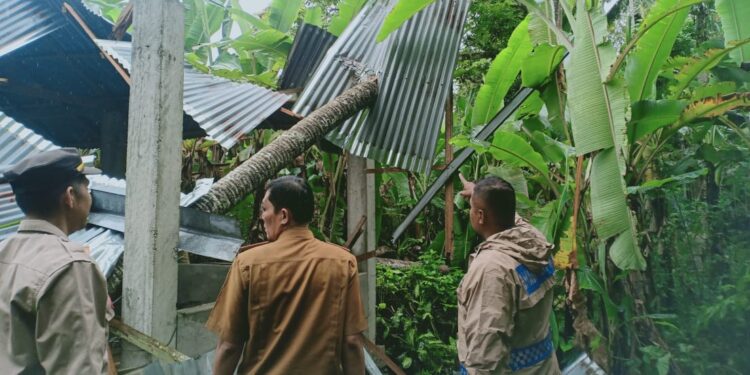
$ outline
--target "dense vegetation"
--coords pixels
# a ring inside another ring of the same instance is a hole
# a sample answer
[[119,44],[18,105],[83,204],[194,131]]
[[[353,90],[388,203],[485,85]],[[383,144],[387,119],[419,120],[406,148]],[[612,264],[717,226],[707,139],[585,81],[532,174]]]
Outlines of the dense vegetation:
[[[559,358],[563,364],[584,350],[612,373],[750,373],[750,361],[746,354],[750,331],[750,263],[746,257],[750,241],[750,58],[750,3],[742,0],[623,0],[605,15],[598,1],[474,0],[454,77],[454,148],[472,147],[479,151],[460,170],[472,179],[491,174],[507,179],[518,191],[519,211],[557,245],[558,282],[553,329]],[[457,198],[454,231],[455,256],[444,266],[444,199],[436,196],[389,257],[420,262],[411,268],[378,267],[378,341],[409,373],[449,373],[455,369],[456,287],[464,270],[466,257],[478,240],[466,220],[466,202]],[[195,67],[214,74],[273,87],[300,21],[314,23],[338,35],[366,0],[275,1],[261,17],[244,13],[236,1],[187,0],[186,56]],[[282,173],[306,175],[316,190],[317,214],[313,227],[319,237],[343,244],[345,233],[345,156],[312,149]],[[426,175],[402,172],[378,174],[377,227],[382,242],[402,220],[439,172]],[[274,131],[256,131],[235,148],[225,151],[209,140],[185,141],[184,186],[200,175],[219,177],[274,138]],[[489,140],[472,139],[473,129],[487,122],[523,86],[535,91],[513,118]],[[242,220],[247,239],[258,240],[257,203],[251,195],[232,212]],[[115,20],[122,1],[95,0]],[[442,140],[436,164],[444,163]],[[230,33],[233,24],[242,30],[236,37]]]

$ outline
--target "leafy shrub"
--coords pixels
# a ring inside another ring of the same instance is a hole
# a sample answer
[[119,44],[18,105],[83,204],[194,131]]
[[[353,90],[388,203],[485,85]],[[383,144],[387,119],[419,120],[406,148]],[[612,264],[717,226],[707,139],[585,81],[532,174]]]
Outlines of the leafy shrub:
[[409,373],[418,374],[441,374],[452,373],[457,367],[457,356],[455,339],[457,331],[457,307],[456,290],[463,275],[462,269],[446,267],[439,253],[433,250],[427,250],[419,258],[419,264],[408,268],[398,269],[383,265],[377,265],[377,341],[385,345],[386,352]]

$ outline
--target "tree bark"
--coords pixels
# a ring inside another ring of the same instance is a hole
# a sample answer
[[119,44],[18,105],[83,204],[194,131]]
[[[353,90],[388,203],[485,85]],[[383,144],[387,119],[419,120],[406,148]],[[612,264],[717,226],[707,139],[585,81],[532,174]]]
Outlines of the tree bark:
[[261,184],[273,176],[280,170],[313,145],[315,141],[333,129],[342,122],[374,102],[378,94],[378,85],[377,78],[373,77],[365,80],[348,89],[335,99],[313,112],[247,160],[213,185],[209,192],[193,205],[196,209],[212,213],[223,213],[227,211]]

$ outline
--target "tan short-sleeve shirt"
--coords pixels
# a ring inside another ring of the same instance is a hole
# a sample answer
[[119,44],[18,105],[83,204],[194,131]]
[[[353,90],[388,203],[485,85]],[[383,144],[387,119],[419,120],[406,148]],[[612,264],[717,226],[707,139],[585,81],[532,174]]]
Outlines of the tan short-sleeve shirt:
[[341,374],[341,355],[344,337],[366,331],[367,325],[361,302],[356,258],[342,247],[316,240],[308,228],[292,228],[284,231],[276,241],[253,247],[239,254],[233,263],[207,324],[222,340],[238,343],[246,343],[238,374]]
[[61,230],[46,221],[36,220],[25,220],[20,223],[18,233],[0,243],[0,368],[3,373],[94,374],[105,374],[107,369],[106,355],[107,339],[107,288],[105,279],[82,245],[71,242]]

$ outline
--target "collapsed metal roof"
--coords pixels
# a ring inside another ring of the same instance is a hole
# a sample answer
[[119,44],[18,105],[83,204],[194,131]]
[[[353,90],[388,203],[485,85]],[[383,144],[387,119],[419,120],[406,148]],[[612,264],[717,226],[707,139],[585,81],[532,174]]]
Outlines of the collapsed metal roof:
[[[0,8],[0,109],[47,139],[59,145],[86,148],[100,147],[106,119],[127,123],[130,88],[117,63],[109,60],[102,51],[100,44],[108,46],[107,54],[118,54],[120,64],[129,66],[129,42],[108,44],[104,39],[111,33],[111,24],[92,13],[78,0],[1,0]],[[291,97],[247,83],[234,83],[189,69],[185,71],[183,137],[188,138],[208,135],[217,140],[226,148],[234,145],[238,137],[250,131],[272,114],[278,117],[281,107]],[[89,28],[94,38],[99,38],[99,45],[84,29]],[[284,122],[288,116],[281,116]]]
[[327,51],[337,38],[329,32],[314,25],[303,23],[297,31],[293,44],[280,78],[279,79],[279,89],[285,90],[292,89],[301,89],[305,86],[310,76],[324,56]]
[[[183,110],[189,115],[205,130],[209,137],[217,141],[225,148],[230,148],[235,145],[238,139],[256,128],[259,124],[278,110],[289,100],[291,96],[266,89],[262,87],[247,83],[238,83],[225,79],[199,72],[186,63],[184,69],[184,79]],[[96,43],[122,65],[126,70],[131,71],[132,46],[131,42],[127,42],[97,39]]]
[[451,78],[470,0],[438,0],[418,13],[381,43],[376,43],[375,38],[385,17],[396,2],[395,0],[376,0],[368,3],[331,47],[310,79],[295,106],[294,112],[306,115],[323,105],[345,90],[349,84],[352,67],[372,71],[379,76],[380,92],[373,108],[354,117],[329,134],[328,139],[356,155],[377,160],[386,164],[426,173],[432,164],[442,123],[444,105],[450,88]]
[[[126,181],[101,175],[89,176],[93,199],[88,227],[69,236],[71,240],[90,245],[91,255],[105,275],[109,276],[124,251],[124,199],[126,191]],[[193,253],[230,262],[242,243],[241,234],[237,223],[232,219],[185,208],[207,193],[213,183],[213,179],[200,179],[191,193],[180,195],[181,216],[178,248]],[[60,148],[52,143],[0,112],[0,173],[31,154]],[[16,232],[18,224],[24,215],[15,201],[15,197],[9,184],[0,184],[0,240]],[[93,157],[83,157],[87,164],[93,164]]]

